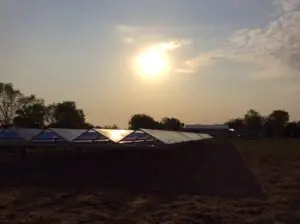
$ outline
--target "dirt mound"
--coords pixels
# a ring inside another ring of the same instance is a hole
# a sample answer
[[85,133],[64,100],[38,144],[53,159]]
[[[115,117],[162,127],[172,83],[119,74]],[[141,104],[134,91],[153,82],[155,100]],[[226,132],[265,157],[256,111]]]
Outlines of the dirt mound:
[[243,162],[241,158],[233,146],[227,141],[218,142],[214,141],[206,141],[204,142],[197,142],[185,143],[156,149],[149,147],[126,147],[103,150],[92,153],[88,153],[77,156],[70,156],[62,158],[55,158],[10,166],[0,167],[0,181],[4,183],[45,185],[56,187],[62,187],[79,188],[84,187],[95,188],[113,188],[138,192],[159,192],[163,194],[176,193],[210,195],[241,197],[261,197],[262,194],[260,186]]

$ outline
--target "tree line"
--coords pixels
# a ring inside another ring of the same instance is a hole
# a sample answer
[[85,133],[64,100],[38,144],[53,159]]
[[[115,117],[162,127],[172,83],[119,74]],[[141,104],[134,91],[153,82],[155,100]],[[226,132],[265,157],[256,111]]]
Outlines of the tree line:
[[225,123],[234,129],[239,133],[246,136],[253,137],[285,137],[300,138],[300,121],[296,122],[291,122],[290,117],[288,112],[283,110],[275,110],[270,114],[266,116],[263,116],[258,112],[252,109],[245,114],[243,118],[238,118],[232,119]]
[[59,103],[55,103],[47,105],[43,99],[38,98],[34,95],[26,96],[20,91],[15,89],[11,83],[0,83],[0,123],[3,128],[7,128],[13,126],[24,128],[43,128],[47,127],[64,128],[89,128],[93,126],[85,121],[85,116],[83,110],[77,108],[75,102],[71,101],[66,101]]
[[[117,125],[99,126],[94,126],[86,122],[84,111],[82,109],[78,109],[75,101],[67,101],[46,105],[44,100],[33,95],[27,96],[20,91],[14,88],[14,86],[10,83],[0,83],[0,123],[2,128],[16,127],[25,128],[59,128],[82,129],[97,128],[114,129],[118,129]],[[142,128],[157,129],[178,130],[182,128],[184,124],[179,121],[178,119],[165,117],[159,122],[155,121],[152,117],[144,114],[137,114],[132,116],[129,122],[129,129],[136,129]]]
[[179,119],[172,117],[165,117],[160,120],[162,121],[156,121],[155,119],[148,115],[144,114],[134,114],[129,121],[129,129],[135,130],[143,128],[148,129],[158,129],[167,130],[178,131],[184,127],[184,123],[182,123]]
[[[78,109],[75,101],[66,101],[47,105],[43,99],[38,98],[34,95],[26,96],[20,91],[15,89],[11,83],[0,83],[0,124],[4,129],[12,126],[24,128],[47,128],[47,127],[79,129],[99,128],[114,129],[118,129],[117,125],[103,126],[94,126],[86,121],[83,109]],[[231,128],[235,129],[237,133],[248,136],[259,137],[275,137],[279,136],[290,137],[300,137],[300,122],[290,122],[290,118],[289,113],[283,110],[276,110],[267,116],[263,116],[255,110],[251,109],[245,114],[243,118],[234,118],[225,123]],[[128,123],[128,128],[135,130],[142,128],[153,129],[173,130],[176,131],[181,129],[185,126],[179,119],[172,117],[163,117],[160,121],[156,121],[153,117],[145,114],[135,114],[130,119]]]

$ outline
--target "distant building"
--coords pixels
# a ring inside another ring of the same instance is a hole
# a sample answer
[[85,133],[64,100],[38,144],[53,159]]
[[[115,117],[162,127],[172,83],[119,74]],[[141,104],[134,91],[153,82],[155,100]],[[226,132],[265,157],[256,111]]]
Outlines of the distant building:
[[204,125],[197,124],[193,125],[185,125],[184,130],[187,131],[200,133],[204,133],[209,134],[215,137],[228,137],[232,136],[232,132],[235,130],[229,129],[231,128],[227,125]]

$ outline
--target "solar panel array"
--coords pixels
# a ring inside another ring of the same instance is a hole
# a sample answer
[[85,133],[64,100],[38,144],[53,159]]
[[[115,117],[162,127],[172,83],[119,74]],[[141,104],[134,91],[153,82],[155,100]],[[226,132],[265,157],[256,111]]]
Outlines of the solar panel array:
[[211,136],[207,134],[187,132],[144,129],[136,130],[122,130],[118,129],[114,130],[110,129],[93,129],[89,130],[81,129],[68,129],[52,128],[41,130],[43,129],[37,129],[14,128],[10,129],[4,129],[0,130],[0,143],[4,141],[14,141],[47,142],[67,142],[71,143],[82,142],[91,143],[102,142],[121,143],[119,144],[128,143],[151,142],[155,143],[159,142],[165,144],[174,144],[182,142],[197,141],[212,138]]
[[173,144],[182,142],[197,141],[212,138],[210,135],[193,133],[191,132],[184,132],[172,131],[158,130],[144,129],[140,129],[144,132],[152,136],[160,141],[165,144]]

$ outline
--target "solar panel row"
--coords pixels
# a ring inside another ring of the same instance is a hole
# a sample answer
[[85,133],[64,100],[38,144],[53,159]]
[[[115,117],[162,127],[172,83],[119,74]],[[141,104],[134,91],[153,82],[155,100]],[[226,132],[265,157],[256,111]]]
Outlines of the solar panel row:
[[93,129],[89,130],[81,129],[69,129],[51,128],[43,130],[39,129],[34,129],[14,128],[10,129],[0,130],[0,141],[20,141],[43,142],[102,142],[123,143],[146,142],[160,142],[166,144],[173,144],[182,142],[203,140],[204,139],[212,138],[210,135],[187,132],[183,132],[169,131],[159,130],[143,129],[135,131],[131,130],[122,130],[100,129]]

